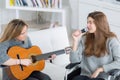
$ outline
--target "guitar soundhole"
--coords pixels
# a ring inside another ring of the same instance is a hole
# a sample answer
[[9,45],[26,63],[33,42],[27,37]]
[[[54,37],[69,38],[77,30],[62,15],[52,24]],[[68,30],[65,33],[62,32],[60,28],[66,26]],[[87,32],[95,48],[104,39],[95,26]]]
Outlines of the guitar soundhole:
[[38,60],[36,60],[36,56],[32,55],[31,57],[32,59],[32,63],[34,63]]

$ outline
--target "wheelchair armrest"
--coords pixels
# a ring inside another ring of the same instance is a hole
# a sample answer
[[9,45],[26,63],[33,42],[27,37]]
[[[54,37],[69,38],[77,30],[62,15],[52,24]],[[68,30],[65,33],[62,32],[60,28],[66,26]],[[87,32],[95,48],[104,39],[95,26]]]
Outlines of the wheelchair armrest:
[[120,76],[120,69],[114,69],[108,72],[109,74],[110,75],[115,77]]
[[112,69],[114,70],[110,70],[108,73],[102,72],[98,75],[98,78],[103,78],[105,80],[120,80],[120,69]]
[[82,62],[79,62],[75,63],[71,63],[69,64],[64,68],[69,69],[70,69],[76,66],[77,65],[78,65]]

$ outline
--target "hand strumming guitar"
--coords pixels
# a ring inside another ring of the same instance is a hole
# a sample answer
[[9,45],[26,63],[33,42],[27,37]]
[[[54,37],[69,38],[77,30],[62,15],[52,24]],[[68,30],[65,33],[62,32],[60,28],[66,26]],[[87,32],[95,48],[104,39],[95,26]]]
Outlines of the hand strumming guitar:
[[29,59],[18,59],[16,63],[19,64],[27,66],[31,65],[32,61]]

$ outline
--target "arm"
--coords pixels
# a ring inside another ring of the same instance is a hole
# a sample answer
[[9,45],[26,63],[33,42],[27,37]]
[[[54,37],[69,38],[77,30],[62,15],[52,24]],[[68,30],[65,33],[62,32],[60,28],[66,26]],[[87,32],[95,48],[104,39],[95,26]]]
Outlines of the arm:
[[32,45],[31,41],[29,37],[27,37],[28,47],[31,47]]
[[82,57],[83,47],[83,41],[84,39],[80,36],[82,36],[82,32],[81,34],[80,30],[76,30],[72,35],[73,39],[73,44],[72,48],[73,50],[70,54],[70,59],[71,63],[73,63],[80,62]]
[[2,64],[2,65],[6,65],[9,66],[22,64],[23,65],[28,66],[32,63],[30,59],[13,59],[11,58],[9,59]]
[[96,78],[99,74],[99,73],[104,72],[106,73],[114,69],[120,69],[119,66],[120,66],[119,61],[120,63],[120,53],[119,55],[120,49],[120,44],[116,38],[111,38],[111,39],[107,41],[107,46],[109,54],[109,56],[112,56],[113,60],[113,61],[108,64],[106,64],[101,67],[96,69],[95,71],[91,76],[92,78]]
[[103,67],[99,67],[101,68],[97,68],[95,72],[91,75],[91,78],[96,78],[100,73],[104,71]]
[[72,47],[73,51],[76,51],[78,47],[79,39],[81,38],[82,34],[80,30],[76,30],[72,35],[73,39],[73,46]]
[[0,65],[8,65],[6,66],[16,65],[20,64],[25,65],[27,66],[31,64],[31,60],[29,59],[13,59],[8,56],[7,53],[9,45],[9,44],[5,42],[6,43],[0,43]]
[[109,55],[112,55],[113,61],[111,63],[104,65],[103,66],[105,72],[107,72],[113,69],[120,69],[120,43],[117,38],[111,38],[108,43],[107,45],[109,49],[108,53],[109,51]]
[[20,61],[17,59],[13,59],[11,58],[9,59],[2,64],[3,65],[7,65],[8,66],[20,64]]

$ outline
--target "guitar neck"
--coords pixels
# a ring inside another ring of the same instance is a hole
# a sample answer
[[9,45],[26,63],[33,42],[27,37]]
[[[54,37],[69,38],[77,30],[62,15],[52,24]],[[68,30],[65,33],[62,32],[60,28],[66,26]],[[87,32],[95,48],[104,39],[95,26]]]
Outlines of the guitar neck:
[[50,58],[51,55],[54,54],[58,55],[66,53],[65,52],[65,50],[63,49],[61,50],[59,50],[55,51],[42,54],[35,56],[36,61],[43,60],[44,59],[45,60],[49,58]]

